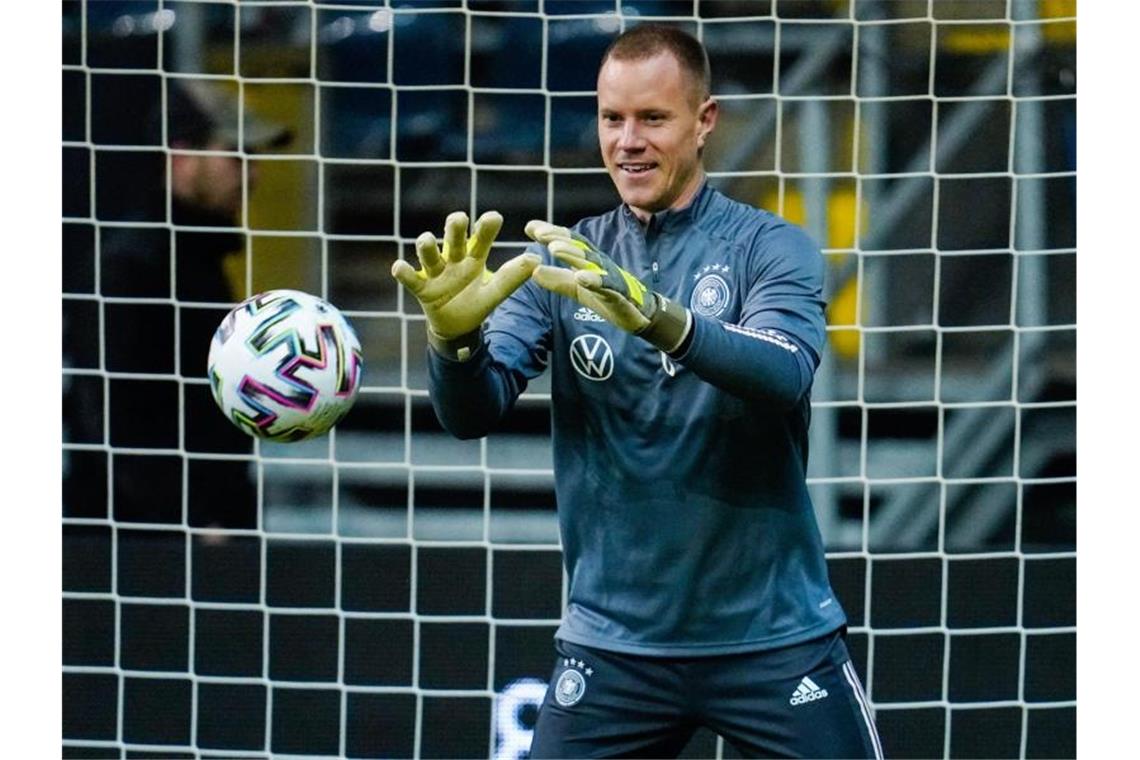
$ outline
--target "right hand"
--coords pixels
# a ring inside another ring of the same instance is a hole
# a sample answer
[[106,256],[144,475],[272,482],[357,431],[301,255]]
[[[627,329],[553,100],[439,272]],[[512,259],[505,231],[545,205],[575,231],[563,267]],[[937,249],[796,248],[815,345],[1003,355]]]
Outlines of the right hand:
[[440,339],[449,340],[475,332],[494,309],[527,280],[541,259],[537,254],[525,253],[515,257],[504,264],[493,274],[486,269],[485,261],[504,220],[498,212],[490,211],[483,213],[472,227],[471,236],[467,237],[468,215],[460,210],[448,215],[445,224],[443,250],[441,254],[434,233],[424,232],[416,241],[416,252],[422,268],[418,271],[403,259],[395,261],[391,270],[393,277],[412,293],[421,304],[430,332]]

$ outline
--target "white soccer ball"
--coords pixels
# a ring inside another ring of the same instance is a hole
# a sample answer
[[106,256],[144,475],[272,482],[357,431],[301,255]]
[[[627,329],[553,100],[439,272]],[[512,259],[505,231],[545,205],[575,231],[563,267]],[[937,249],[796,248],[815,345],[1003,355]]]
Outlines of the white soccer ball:
[[227,418],[250,436],[282,442],[297,441],[325,433],[344,417],[355,401],[361,382],[362,362],[360,341],[349,323],[336,308],[323,299],[301,291],[280,289],[268,291],[249,298],[230,312],[215,331],[208,357],[208,371],[213,397]]

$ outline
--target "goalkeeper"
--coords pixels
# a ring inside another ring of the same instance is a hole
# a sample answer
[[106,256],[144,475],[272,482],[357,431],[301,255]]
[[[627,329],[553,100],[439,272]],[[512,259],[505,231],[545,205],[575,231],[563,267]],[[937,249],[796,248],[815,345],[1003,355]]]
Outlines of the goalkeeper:
[[705,51],[696,39],[672,28],[643,24],[618,37],[606,52],[598,77],[598,132],[604,163],[624,203],[569,229],[537,220],[525,226],[535,245],[490,276],[483,264],[502,219],[492,211],[479,218],[467,240],[467,217],[459,212],[447,218],[442,252],[429,232],[416,241],[421,269],[397,261],[392,274],[422,302],[428,325],[431,398],[446,429],[463,439],[484,436],[506,414],[531,378],[551,369],[555,487],[569,591],[551,683],[536,723],[531,757],[676,756],[701,724],[722,735],[746,756],[881,757],[872,717],[844,644],[845,616],[829,584],[822,544],[805,482],[810,387],[823,345],[822,256],[803,232],[774,215],[731,200],[707,185],[700,156],[717,119]]

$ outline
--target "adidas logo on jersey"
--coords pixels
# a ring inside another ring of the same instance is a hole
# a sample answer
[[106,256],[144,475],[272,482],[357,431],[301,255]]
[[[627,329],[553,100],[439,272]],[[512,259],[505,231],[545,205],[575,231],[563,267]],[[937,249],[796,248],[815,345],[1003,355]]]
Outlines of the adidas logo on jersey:
[[595,322],[605,322],[606,320],[589,308],[582,306],[577,309],[573,315],[573,318],[578,321]]
[[790,704],[794,706],[826,698],[828,695],[828,691],[821,688],[809,678],[805,676],[800,683],[790,699]]

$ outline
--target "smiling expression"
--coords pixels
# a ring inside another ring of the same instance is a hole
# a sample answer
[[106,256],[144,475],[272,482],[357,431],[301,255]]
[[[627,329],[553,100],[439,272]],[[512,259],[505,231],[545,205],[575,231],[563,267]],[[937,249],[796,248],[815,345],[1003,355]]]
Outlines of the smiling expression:
[[644,221],[653,213],[670,208],[682,208],[690,202],[704,177],[700,153],[716,122],[717,105],[685,71],[671,53],[663,51],[647,58],[628,60],[609,58],[603,65],[598,76],[598,134],[604,163],[623,201]]

